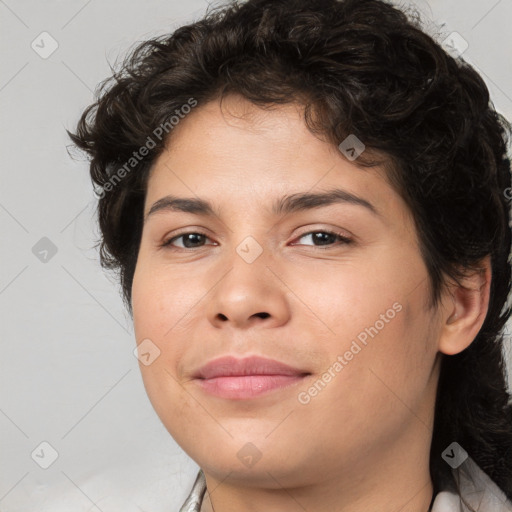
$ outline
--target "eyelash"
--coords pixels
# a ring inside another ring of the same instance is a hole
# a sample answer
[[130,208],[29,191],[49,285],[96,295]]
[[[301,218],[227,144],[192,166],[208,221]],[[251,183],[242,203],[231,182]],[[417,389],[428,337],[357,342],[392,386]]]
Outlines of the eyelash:
[[[200,235],[209,238],[206,234],[200,231],[190,231],[184,232],[174,236],[160,244],[159,247],[169,250],[193,251],[197,248],[187,248],[175,247],[171,245],[172,242],[178,239],[187,235],[194,234]],[[305,236],[317,233],[321,233],[336,236],[341,241],[341,245],[348,245],[354,242],[353,240],[344,236],[340,233],[334,231],[324,230],[316,230],[312,231],[306,232],[297,237],[297,239],[303,238]],[[322,250],[327,250],[333,248],[332,243],[331,246],[325,246],[327,247],[319,246],[313,246]],[[198,248],[199,248],[205,247],[203,246]]]

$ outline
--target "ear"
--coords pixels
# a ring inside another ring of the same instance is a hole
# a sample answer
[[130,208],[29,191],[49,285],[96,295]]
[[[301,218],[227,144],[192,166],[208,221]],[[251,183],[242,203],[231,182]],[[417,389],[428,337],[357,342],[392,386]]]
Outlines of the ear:
[[488,309],[490,293],[491,271],[490,256],[486,256],[480,263],[481,270],[475,272],[461,280],[460,285],[453,284],[449,285],[443,296],[442,302],[441,315],[442,322],[438,347],[439,351],[448,355],[453,355],[461,352],[472,343],[483,325]]

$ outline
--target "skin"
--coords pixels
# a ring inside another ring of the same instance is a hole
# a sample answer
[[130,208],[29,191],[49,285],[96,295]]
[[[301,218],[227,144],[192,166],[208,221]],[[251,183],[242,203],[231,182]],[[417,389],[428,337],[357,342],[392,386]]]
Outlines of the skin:
[[[346,158],[336,147],[314,136],[305,126],[300,106],[292,104],[265,111],[234,95],[225,99],[221,110],[218,100],[196,107],[173,131],[167,150],[161,154],[151,170],[144,208],[145,217],[154,203],[168,194],[206,199],[218,207],[218,215],[209,217],[174,211],[157,212],[145,220],[132,291],[136,343],[148,338],[160,349],[160,355],[150,365],[140,365],[147,394],[167,430],[205,473],[208,490],[201,511],[276,511],[410,512],[427,511],[433,490],[429,472],[429,453],[441,353],[454,354],[464,350],[476,336],[487,311],[490,275],[488,259],[484,263],[485,271],[464,280],[465,288],[447,288],[437,308],[428,308],[429,282],[411,213],[380,168],[362,169]],[[195,370],[214,358],[224,355],[265,355],[312,373],[301,382],[250,400],[230,400],[209,395],[191,378]],[[339,187],[372,203],[378,214],[358,204],[343,203],[277,216],[271,214],[271,205],[278,197],[301,192],[320,192]],[[306,404],[298,402],[298,394],[309,389],[365,329],[373,325],[397,302],[402,308],[350,361]],[[250,235],[264,251],[250,264],[235,249]],[[262,457],[249,468],[236,454],[250,441]],[[336,231],[354,242],[345,244],[334,235],[321,245],[310,233]],[[207,234],[202,238],[181,237],[174,240],[173,249],[159,245],[184,231]]]

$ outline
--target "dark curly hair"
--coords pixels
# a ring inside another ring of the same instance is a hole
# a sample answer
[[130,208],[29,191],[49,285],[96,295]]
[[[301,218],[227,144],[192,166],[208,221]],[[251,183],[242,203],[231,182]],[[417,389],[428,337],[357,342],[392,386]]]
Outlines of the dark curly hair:
[[[383,164],[393,184],[413,213],[431,286],[430,306],[435,306],[449,277],[459,283],[465,273],[478,269],[486,256],[491,256],[492,276],[490,302],[484,324],[469,348],[456,355],[442,355],[429,468],[435,492],[458,485],[450,468],[440,455],[455,439],[512,500],[512,405],[508,394],[503,350],[504,326],[512,311],[507,301],[511,286],[511,226],[507,193],[511,184],[511,165],[506,153],[512,126],[493,107],[487,87],[478,73],[460,57],[450,55],[423,28],[418,12],[401,10],[381,0],[250,0],[242,4],[235,2],[210,10],[203,19],[177,29],[174,33],[139,43],[113,75],[101,83],[96,92],[96,101],[83,112],[75,133],[67,132],[75,145],[89,155],[91,180],[99,188],[98,219],[102,234],[100,257],[103,269],[118,271],[125,305],[132,316],[131,289],[141,237],[143,209],[149,169],[172,137],[169,119],[193,98],[199,105],[236,93],[265,109],[296,101],[304,106],[304,120],[311,132],[337,145],[352,133],[364,142],[367,150],[353,163],[365,167]],[[127,171],[126,164],[144,146],[150,150]],[[123,177],[113,184],[114,172],[124,166]],[[157,138],[158,128],[166,125],[165,136]]]

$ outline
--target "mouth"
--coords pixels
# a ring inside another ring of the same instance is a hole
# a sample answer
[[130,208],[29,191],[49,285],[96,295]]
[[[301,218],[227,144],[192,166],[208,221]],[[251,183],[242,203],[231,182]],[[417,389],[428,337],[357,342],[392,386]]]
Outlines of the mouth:
[[254,398],[275,391],[282,390],[300,382],[311,373],[274,360],[254,356],[242,359],[229,356],[216,359],[199,369],[194,378],[202,390],[209,394],[226,399],[242,400]]

